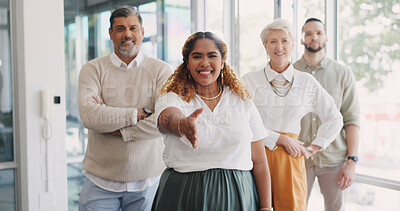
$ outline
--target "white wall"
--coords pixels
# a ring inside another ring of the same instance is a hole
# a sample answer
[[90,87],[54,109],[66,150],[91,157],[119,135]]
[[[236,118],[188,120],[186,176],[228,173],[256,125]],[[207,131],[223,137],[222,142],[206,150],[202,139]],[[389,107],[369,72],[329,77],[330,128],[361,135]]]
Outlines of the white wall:
[[[13,39],[14,71],[14,82],[18,85],[15,89],[16,125],[16,132],[17,156],[19,181],[20,201],[16,203],[21,205],[18,210],[30,211],[39,210],[51,210],[60,211],[67,210],[67,185],[65,139],[66,118],[65,103],[64,41],[64,31],[63,0],[18,0],[12,1],[12,14],[13,20],[12,25]],[[53,134],[50,140],[50,151],[49,155],[51,159],[50,172],[50,193],[46,188],[46,142],[42,136],[42,129],[45,119],[41,118],[41,97],[40,92],[44,89],[52,89],[55,95],[61,97],[61,104],[54,104],[54,114],[51,121]]]

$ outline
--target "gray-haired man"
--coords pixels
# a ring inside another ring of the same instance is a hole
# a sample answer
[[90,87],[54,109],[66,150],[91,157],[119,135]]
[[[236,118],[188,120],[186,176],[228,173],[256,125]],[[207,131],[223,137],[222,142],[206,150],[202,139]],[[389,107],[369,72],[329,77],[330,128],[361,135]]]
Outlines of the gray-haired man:
[[97,211],[122,210],[150,210],[159,181],[160,176],[165,167],[162,159],[163,145],[163,139],[156,126],[155,116],[150,114],[154,107],[161,87],[172,72],[171,68],[166,63],[142,54],[140,48],[144,34],[141,15],[132,7],[124,5],[113,12],[110,19],[109,35],[114,45],[114,50],[111,55],[94,59],[83,65],[79,78],[78,99],[80,117],[84,126],[89,129],[87,150],[83,162],[83,174],[87,177],[82,188],[79,203],[79,211],[93,210]]

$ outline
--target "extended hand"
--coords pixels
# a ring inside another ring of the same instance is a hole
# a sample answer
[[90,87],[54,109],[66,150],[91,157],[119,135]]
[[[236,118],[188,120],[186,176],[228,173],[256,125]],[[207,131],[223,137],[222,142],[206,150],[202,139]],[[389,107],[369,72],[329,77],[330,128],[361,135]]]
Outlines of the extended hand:
[[180,132],[184,139],[186,138],[192,145],[195,150],[199,149],[198,148],[198,141],[197,122],[199,115],[203,112],[203,108],[198,108],[200,109],[195,110],[192,114],[187,117],[182,118],[178,121],[181,121],[178,123],[180,127]]

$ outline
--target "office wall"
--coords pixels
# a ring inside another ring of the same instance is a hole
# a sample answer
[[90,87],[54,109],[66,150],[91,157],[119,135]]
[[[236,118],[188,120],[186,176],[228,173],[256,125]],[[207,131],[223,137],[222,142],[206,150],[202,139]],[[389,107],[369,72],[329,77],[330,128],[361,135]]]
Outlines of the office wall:
[[[18,210],[30,211],[35,210],[67,210],[67,190],[65,144],[66,113],[65,106],[64,39],[64,33],[63,0],[19,0],[12,2],[12,36],[14,63],[15,102],[16,114],[15,120],[16,132],[15,140],[17,151],[19,200],[17,204],[21,205]],[[47,164],[46,141],[43,137],[42,132],[45,121],[41,116],[41,97],[40,92],[44,89],[51,89],[55,95],[61,97],[61,104],[54,104],[54,114],[51,120],[52,130],[52,135],[49,141],[50,175],[50,187],[47,191]]]

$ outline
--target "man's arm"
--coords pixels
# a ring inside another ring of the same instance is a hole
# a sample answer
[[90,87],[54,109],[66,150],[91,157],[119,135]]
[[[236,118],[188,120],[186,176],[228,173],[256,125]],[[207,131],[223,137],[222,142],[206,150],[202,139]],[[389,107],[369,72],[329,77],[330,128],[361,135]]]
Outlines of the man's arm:
[[[347,73],[343,79],[342,79],[346,86],[343,93],[343,99],[342,105],[340,110],[342,114],[345,127],[345,131],[347,148],[348,152],[347,153],[348,156],[357,156],[358,152],[359,144],[359,124],[360,110],[354,75],[350,69],[347,69]],[[341,190],[348,188],[355,179],[356,163],[352,160],[347,160],[347,161],[340,175],[338,183],[341,184]]]
[[[350,124],[350,125],[345,126],[346,139],[347,143],[348,151],[348,156],[357,156],[359,144],[359,127],[355,125]],[[354,182],[355,178],[356,163],[352,160],[347,160],[347,161],[340,175],[338,183],[340,185],[341,183],[341,189],[343,190],[347,188]]]
[[138,121],[136,125],[126,127],[119,130],[122,137],[124,141],[139,140],[147,140],[162,137],[162,135],[159,130],[157,126],[157,116],[154,114],[150,116],[149,117],[142,120]]
[[[162,137],[162,135],[159,130],[157,126],[158,116],[154,114],[142,120],[138,121],[136,125],[126,127],[121,129],[120,131],[124,141],[141,140],[149,140],[157,138]],[[156,80],[156,92],[154,93],[155,97],[154,103],[156,103],[160,95],[160,91],[165,82],[172,73],[172,70],[169,65],[166,64],[156,72],[160,75],[155,76]]]
[[[142,120],[150,116],[153,113],[150,113],[146,112],[144,108],[142,109],[137,109],[137,121],[135,123],[140,120]],[[95,97],[94,95],[93,98],[96,102],[98,104],[106,106],[101,96]],[[122,136],[122,134],[120,130],[115,130],[117,131],[110,132],[109,134],[117,136]]]
[[78,89],[78,100],[79,112],[82,124],[87,128],[101,133],[109,133],[131,125],[135,124],[137,116],[137,110],[134,108],[119,108],[107,106],[102,105],[97,103],[93,98],[93,96],[101,95],[102,92],[101,87],[101,77],[100,70],[92,63],[88,63],[83,66],[79,76]]

